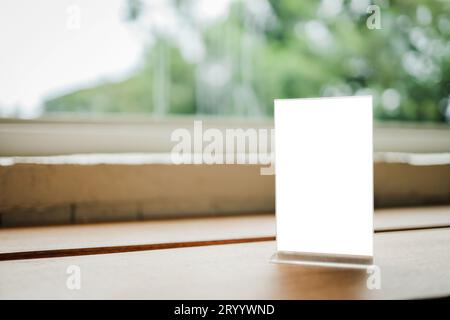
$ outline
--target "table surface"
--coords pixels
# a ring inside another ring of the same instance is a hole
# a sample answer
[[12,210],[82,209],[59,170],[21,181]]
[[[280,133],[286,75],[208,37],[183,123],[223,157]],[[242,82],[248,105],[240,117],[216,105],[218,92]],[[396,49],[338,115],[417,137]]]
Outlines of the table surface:
[[[369,274],[364,270],[354,270],[319,267],[274,264],[269,262],[270,257],[275,251],[275,223],[273,215],[255,215],[138,222],[45,227],[0,229],[0,299],[29,298],[83,299],[100,298],[123,299],[310,299],[332,298],[352,299],[429,298],[450,296],[450,207],[425,207],[376,210],[374,218],[374,262],[381,270],[381,289],[368,290],[367,285]],[[81,267],[81,290],[69,290],[66,286],[67,277],[66,268],[72,264]]]

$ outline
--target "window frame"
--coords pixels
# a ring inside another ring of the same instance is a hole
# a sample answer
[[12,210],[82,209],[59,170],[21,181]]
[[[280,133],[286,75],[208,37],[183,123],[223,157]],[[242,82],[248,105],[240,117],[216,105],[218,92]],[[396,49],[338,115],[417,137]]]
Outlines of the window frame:
[[[201,116],[176,116],[166,117],[109,115],[89,117],[85,116],[65,116],[50,116],[34,119],[20,119],[0,118],[0,156],[42,156],[93,153],[165,153],[170,152],[175,143],[170,140],[170,135],[176,128],[185,128],[192,131],[194,120],[202,120],[204,128],[216,128],[223,131],[228,128],[257,129],[273,129],[273,118],[261,118],[255,119]],[[416,123],[384,122],[374,121],[374,152],[438,153],[450,152],[450,125],[437,123]]]

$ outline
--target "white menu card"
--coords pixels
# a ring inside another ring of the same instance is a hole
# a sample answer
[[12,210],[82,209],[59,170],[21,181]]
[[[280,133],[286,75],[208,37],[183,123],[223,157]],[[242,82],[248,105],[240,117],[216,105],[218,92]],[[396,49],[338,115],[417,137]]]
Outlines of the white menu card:
[[277,252],[297,253],[309,256],[334,256],[371,258],[373,254],[373,185],[372,96],[355,96],[350,97],[291,99],[275,99],[276,210],[277,238]]

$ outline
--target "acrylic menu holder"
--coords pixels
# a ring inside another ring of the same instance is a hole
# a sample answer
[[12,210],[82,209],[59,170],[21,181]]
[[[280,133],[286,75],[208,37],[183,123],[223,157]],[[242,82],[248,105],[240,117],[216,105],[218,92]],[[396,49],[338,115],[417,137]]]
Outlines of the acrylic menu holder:
[[271,262],[351,268],[367,268],[372,265],[373,253],[373,166],[372,127],[372,96],[367,96],[296,99],[287,99],[275,100],[276,213],[277,235],[277,251],[272,258]]

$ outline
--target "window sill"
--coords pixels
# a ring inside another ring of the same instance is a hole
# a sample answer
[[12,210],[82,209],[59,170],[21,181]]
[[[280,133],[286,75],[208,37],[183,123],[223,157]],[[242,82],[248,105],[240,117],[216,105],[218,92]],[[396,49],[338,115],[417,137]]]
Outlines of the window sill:
[[[0,198],[1,226],[10,226],[140,220],[159,218],[191,216],[275,212],[275,197],[274,176],[260,176],[260,165],[172,165],[168,154],[122,154],[94,155],[83,155],[40,157],[0,157],[0,180],[2,192]],[[438,204],[450,203],[450,154],[427,155],[383,153],[375,155],[374,172],[374,201],[376,207]]]

